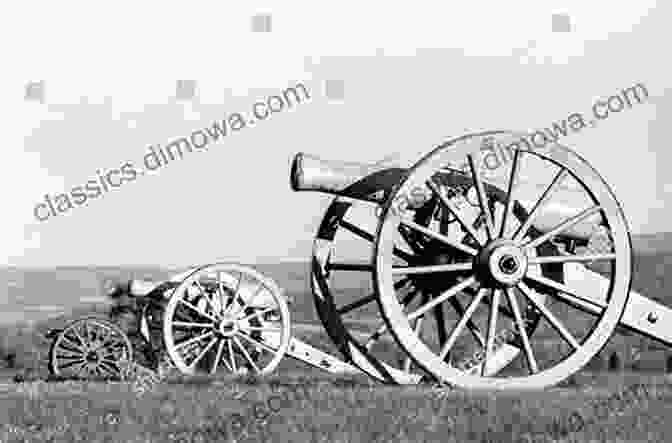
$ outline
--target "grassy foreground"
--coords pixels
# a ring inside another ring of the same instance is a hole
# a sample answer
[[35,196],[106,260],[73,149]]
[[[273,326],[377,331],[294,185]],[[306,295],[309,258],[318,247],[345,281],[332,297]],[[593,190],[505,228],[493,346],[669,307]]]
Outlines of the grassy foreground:
[[441,391],[427,387],[387,387],[373,384],[365,379],[299,374],[288,374],[261,380],[196,380],[164,383],[139,396],[127,384],[85,383],[49,383],[39,382],[20,384],[0,394],[0,441],[164,442],[176,441],[381,442],[439,441],[444,442],[568,442],[609,441],[672,442],[672,383],[663,376],[643,376],[639,374],[581,374],[576,385],[535,393],[487,394]]

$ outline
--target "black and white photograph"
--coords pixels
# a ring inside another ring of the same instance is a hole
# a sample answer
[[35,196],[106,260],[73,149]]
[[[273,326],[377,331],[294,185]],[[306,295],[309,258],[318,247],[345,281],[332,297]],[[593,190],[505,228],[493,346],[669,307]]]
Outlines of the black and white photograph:
[[[0,442],[262,442],[331,443],[446,442],[503,443],[672,442],[672,208],[671,148],[665,131],[672,114],[672,67],[666,42],[671,40],[672,3],[661,1],[312,2],[295,0],[236,2],[53,2],[30,0],[3,5],[0,100],[6,140],[0,175],[3,203],[0,248]],[[668,261],[671,293],[665,292]]]

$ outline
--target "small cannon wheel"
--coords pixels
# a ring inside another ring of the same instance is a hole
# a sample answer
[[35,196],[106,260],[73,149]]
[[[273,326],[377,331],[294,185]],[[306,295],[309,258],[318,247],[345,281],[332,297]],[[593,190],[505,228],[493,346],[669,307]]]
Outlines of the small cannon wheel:
[[261,375],[270,373],[275,369],[288,349],[290,336],[289,309],[281,290],[273,280],[248,267],[236,264],[219,263],[201,267],[189,275],[174,289],[166,306],[163,318],[163,339],[168,353],[173,363],[181,373],[190,375],[201,374],[215,374],[220,369],[235,374],[252,373]]
[[56,336],[50,348],[49,355],[49,369],[51,374],[56,376],[75,379],[90,380],[122,380],[132,362],[133,355],[131,342],[122,329],[108,320],[96,317],[85,317],[71,322]]
[[[397,186],[384,205],[376,237],[374,260],[377,293],[381,310],[387,325],[400,345],[414,361],[442,382],[468,389],[538,389],[557,384],[583,367],[608,341],[623,314],[629,294],[631,275],[631,243],[624,215],[610,188],[593,168],[573,151],[554,143],[534,150],[521,147],[522,134],[500,131],[493,131],[456,138],[440,146],[417,163]],[[525,365],[495,374],[478,374],[468,373],[452,365],[451,360],[466,335],[469,322],[481,322],[488,336],[481,348],[486,360],[493,350],[497,331],[509,322],[516,334],[511,339],[521,351],[517,360],[524,358]],[[483,154],[481,147],[494,141],[499,146],[511,146],[517,142],[507,182],[507,209],[498,220],[484,204],[488,197],[481,170],[476,167]],[[395,237],[400,226],[420,232],[464,253],[461,262],[445,264],[428,252],[427,265],[400,267],[394,257]],[[591,216],[598,216],[597,224],[607,228],[612,242],[608,250],[599,254],[552,254],[534,258],[530,252],[539,246],[556,240],[569,232],[579,232]],[[437,231],[424,230],[412,222],[414,210],[411,204],[418,195],[436,196],[455,217],[470,239],[468,244],[457,244]],[[447,302],[468,289],[472,290],[472,301],[462,314],[456,318],[444,340],[430,343],[414,331],[414,321],[430,310]],[[555,173],[541,175],[543,192],[537,194],[527,219],[517,227],[511,222],[509,203],[517,200],[518,187],[526,183],[520,178],[523,162],[553,168]],[[435,275],[438,281],[450,281],[432,300],[410,309],[400,302],[394,289],[396,280],[411,274]],[[462,209],[452,204],[441,192],[439,184],[442,179],[473,182],[481,214],[487,226],[486,236],[476,232]],[[551,218],[553,225],[535,239],[526,235],[535,227],[539,227],[540,214],[566,206],[558,197],[559,185],[570,180],[570,193],[581,197],[570,215],[562,214]],[[565,270],[580,276],[562,284],[531,272],[532,266],[546,263],[562,263]],[[592,274],[583,272],[583,263],[605,262],[608,266],[606,284],[586,286]],[[535,315],[543,323],[533,340],[527,326]],[[546,352],[550,341],[563,344],[563,356]],[[554,302],[549,305],[543,303],[537,291],[542,291]],[[478,307],[488,305],[487,315],[475,315]],[[574,319],[585,314],[589,324]],[[461,170],[454,165],[468,165]]]
[[[418,384],[425,374],[395,343],[379,311],[373,287],[373,265],[345,260],[339,251],[354,251],[356,246],[361,254],[371,256],[379,205],[367,200],[353,200],[335,197],[325,212],[315,238],[311,263],[311,286],[316,309],[327,333],[343,355],[345,359],[376,380],[392,384]],[[394,257],[406,266],[422,263],[428,249],[437,246],[428,239],[423,239],[406,230],[395,241]],[[411,275],[394,283],[398,299],[407,306],[423,299],[428,302],[434,291],[432,282],[418,275]],[[450,223],[456,220],[446,211],[438,211],[439,202],[435,198],[414,214],[413,222],[427,229],[432,223],[445,233]],[[443,310],[436,309],[413,325],[417,334],[434,333],[444,321],[445,314]],[[503,210],[506,200],[506,192],[494,186],[487,185],[489,204],[494,210]],[[517,350],[507,346],[505,334],[501,334],[503,339],[498,357],[494,352],[489,356],[491,362],[498,361],[500,366],[515,357]],[[562,284],[562,269],[552,263],[536,266],[542,275]],[[523,206],[515,202],[512,215],[520,222],[529,215]],[[456,364],[476,370],[484,363],[471,358],[464,358]],[[555,246],[544,244],[532,252],[539,254],[557,252]],[[464,187],[453,197],[467,204],[469,187]],[[456,298],[451,301],[453,310],[464,311],[461,302]],[[528,333],[532,335],[538,323],[530,322],[527,326]],[[381,185],[373,193],[390,192],[391,188]],[[362,277],[355,290],[353,275]],[[455,259],[458,254],[444,254],[447,260]],[[492,370],[497,371],[496,364],[491,364]],[[371,286],[371,291],[359,292]],[[404,170],[399,170],[400,181]],[[477,229],[484,230],[486,226],[482,225]],[[533,231],[532,236],[541,235]]]

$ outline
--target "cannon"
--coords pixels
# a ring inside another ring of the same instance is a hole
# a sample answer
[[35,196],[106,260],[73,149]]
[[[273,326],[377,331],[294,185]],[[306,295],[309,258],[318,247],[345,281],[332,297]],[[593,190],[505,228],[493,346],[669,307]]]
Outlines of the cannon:
[[[138,300],[138,326],[126,330],[100,319],[83,319],[54,334],[51,368],[57,374],[74,368],[84,378],[97,373],[122,373],[121,364],[111,367],[108,361],[129,361],[137,350],[127,336],[138,337],[151,350],[166,357],[181,373],[271,373],[286,355],[333,373],[362,373],[387,384],[411,384],[436,381],[467,389],[540,389],[557,384],[579,370],[604,347],[618,326],[670,345],[672,333],[665,325],[672,320],[671,310],[631,290],[632,256],[629,230],[621,207],[603,178],[575,152],[554,142],[541,147],[523,146],[524,135],[507,131],[490,131],[454,138],[442,144],[410,167],[331,161],[300,152],[293,158],[289,185],[296,192],[317,192],[333,196],[318,227],[309,268],[312,295],[320,321],[343,358],[338,358],[292,337],[287,298],[275,282],[246,266],[224,263],[195,267],[161,282],[135,281],[114,285],[112,292]],[[494,171],[482,166],[495,148],[509,153],[508,163]],[[89,334],[92,325],[105,333]],[[94,368],[106,359],[106,370]],[[114,346],[100,345],[108,339]]]
[[[311,191],[335,195],[316,235],[311,266],[311,280],[317,309],[328,333],[348,361],[379,380],[396,383],[415,383],[427,376],[464,389],[539,389],[557,384],[583,367],[604,347],[617,327],[628,329],[668,345],[672,343],[671,310],[631,290],[632,256],[630,235],[622,209],[606,182],[584,159],[570,149],[553,142],[541,148],[524,145],[525,135],[504,130],[466,135],[444,143],[409,168],[385,168],[354,163],[328,161],[306,154],[298,154],[293,161],[290,182],[294,191]],[[345,302],[343,293],[330,290],[337,275],[350,272],[367,273],[372,281],[372,294]],[[382,324],[363,342],[345,316],[365,306],[378,311]],[[369,245],[369,255],[359,262],[339,260],[335,239],[346,231]],[[385,360],[376,355],[371,343],[385,335],[392,336],[405,359]],[[494,146],[509,148],[510,162],[495,173],[482,167],[483,159]],[[373,206],[369,231],[345,217],[356,204]]]
[[[286,354],[330,372],[358,372],[356,368],[291,336],[288,301],[280,287],[272,280],[248,266],[232,263],[216,263],[192,268],[173,276],[167,281],[132,280],[124,282],[114,282],[107,287],[108,295],[116,299],[124,297],[134,301],[133,307],[125,311],[126,316],[111,311],[110,318],[86,317],[73,321],[63,329],[52,330],[48,335],[52,339],[49,368],[52,375],[73,379],[125,380],[136,374],[138,369],[158,373],[175,369],[181,374],[194,375],[223,373],[262,375],[272,373]],[[140,364],[135,360],[143,356]]]

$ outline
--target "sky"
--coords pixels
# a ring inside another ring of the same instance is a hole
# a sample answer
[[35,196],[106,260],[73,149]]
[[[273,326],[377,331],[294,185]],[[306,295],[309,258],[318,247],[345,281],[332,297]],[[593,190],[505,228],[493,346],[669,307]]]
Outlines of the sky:
[[[548,126],[574,112],[589,113],[593,102],[641,82],[650,93],[647,101],[562,140],[598,169],[620,200],[633,234],[669,231],[672,213],[664,207],[672,198],[672,178],[666,168],[672,158],[664,131],[672,113],[668,48],[672,7],[662,1],[644,0],[636,2],[577,1],[549,2],[374,2],[114,2],[107,5],[89,2],[15,2],[4,15],[0,114],[4,117],[5,147],[0,173],[4,207],[0,236],[2,264],[21,266],[153,264],[179,266],[218,261],[261,262],[308,259],[313,235],[329,197],[312,193],[293,193],[289,187],[289,167],[294,154],[303,150],[330,159],[372,162],[395,153],[405,167],[445,140],[470,132],[499,129],[526,130]],[[164,145],[236,112],[248,112],[254,102],[300,82],[306,85],[312,98],[228,137],[71,210],[40,222],[32,212],[45,195],[57,195],[128,161],[140,163],[150,145]],[[189,102],[175,101],[177,80],[196,80],[197,97]],[[24,100],[27,83],[44,81],[44,103]],[[271,14],[271,32],[252,32],[252,15]],[[326,98],[324,84],[327,79],[344,84],[343,100]],[[569,16],[570,32],[553,32],[553,14]]]

